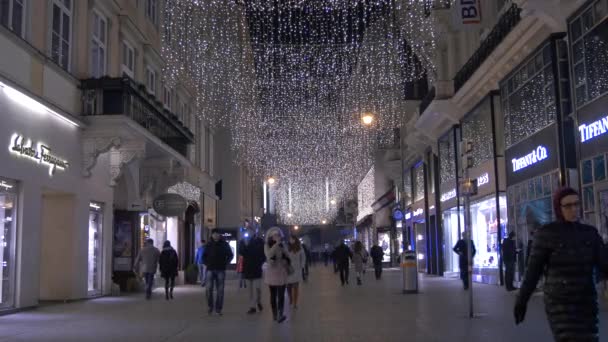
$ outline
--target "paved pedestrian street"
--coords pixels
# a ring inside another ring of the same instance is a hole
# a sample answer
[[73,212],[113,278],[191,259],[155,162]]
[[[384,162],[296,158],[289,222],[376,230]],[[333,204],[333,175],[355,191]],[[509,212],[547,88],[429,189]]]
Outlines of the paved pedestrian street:
[[[328,269],[321,266],[312,269],[310,282],[303,286],[300,306],[297,312],[289,312],[287,321],[280,325],[272,321],[269,306],[267,288],[264,293],[265,309],[262,314],[247,315],[247,289],[238,289],[238,282],[231,276],[226,285],[226,299],[223,317],[207,315],[202,288],[198,286],[182,286],[176,289],[175,301],[165,301],[162,289],[156,289],[152,301],[145,301],[142,294],[103,298],[66,304],[47,305],[37,309],[0,317],[0,341],[148,341],[311,341],[320,342],[359,341],[363,342],[378,341],[551,341],[551,335],[542,310],[542,297],[536,295],[531,301],[527,318],[523,325],[516,327],[511,316],[514,293],[508,293],[499,287],[479,284],[474,285],[476,318],[469,320],[466,293],[461,291],[459,280],[422,276],[420,294],[403,295],[400,290],[401,273],[397,270],[385,270],[383,279],[376,282],[371,271],[366,273],[363,286],[357,286],[351,276],[351,285],[342,288],[337,277]],[[605,306],[601,316],[601,334],[606,337],[608,326]]]

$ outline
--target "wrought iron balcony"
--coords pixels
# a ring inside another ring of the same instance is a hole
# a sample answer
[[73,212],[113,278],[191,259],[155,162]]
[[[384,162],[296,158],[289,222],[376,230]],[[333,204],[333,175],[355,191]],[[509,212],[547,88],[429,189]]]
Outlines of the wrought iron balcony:
[[194,137],[191,131],[181,123],[177,116],[164,108],[162,104],[152,95],[146,91],[144,86],[137,83],[128,77],[117,78],[103,77],[104,78],[82,80],[82,86],[84,102],[84,115],[94,116],[103,115],[124,115],[136,122],[162,141],[181,154],[187,157],[187,148],[189,144],[194,143]]
[[514,3],[500,18],[498,22],[480,46],[471,57],[459,71],[454,78],[454,88],[456,92],[470,79],[475,72],[496,48],[521,20],[521,9]]
[[422,115],[424,112],[435,98],[436,96],[436,88],[432,87],[428,92],[424,98],[422,100],[419,106],[419,115]]

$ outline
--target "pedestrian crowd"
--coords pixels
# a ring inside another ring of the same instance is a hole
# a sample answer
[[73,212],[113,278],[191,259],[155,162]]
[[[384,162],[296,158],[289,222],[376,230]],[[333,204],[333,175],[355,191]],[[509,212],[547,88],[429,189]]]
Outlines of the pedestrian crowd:
[[[535,229],[533,237],[528,244],[525,258],[527,266],[519,283],[515,283],[516,265],[522,254],[516,242],[516,232],[510,231],[501,243],[500,259],[504,267],[504,283],[507,291],[517,291],[513,312],[515,323],[520,325],[525,319],[528,302],[542,278],[542,290],[544,294],[545,310],[555,341],[599,341],[599,313],[597,284],[608,275],[608,248],[595,227],[579,222],[580,200],[578,193],[570,188],[562,188],[553,196],[553,208],[556,220]],[[245,233],[240,241],[236,252],[239,287],[248,291],[247,314],[251,315],[263,312],[263,284],[268,288],[269,301],[273,320],[280,324],[287,319],[286,313],[298,310],[301,284],[309,280],[309,267],[312,262],[323,261],[326,267],[332,262],[334,271],[338,276],[342,286],[349,286],[351,263],[353,263],[357,286],[362,286],[370,259],[376,280],[380,280],[386,255],[382,247],[376,243],[368,252],[361,241],[355,241],[351,247],[343,240],[331,251],[327,248],[322,252],[313,252],[294,235],[285,236],[280,227],[272,227],[263,235],[246,220],[243,229]],[[230,246],[216,229],[211,231],[211,241],[202,240],[194,259],[199,272],[199,282],[206,290],[208,313],[222,316],[226,269],[235,256]],[[153,240],[147,239],[135,260],[134,270],[140,273],[145,282],[145,299],[151,299],[155,272],[160,268],[161,277],[165,280],[165,299],[171,301],[179,264],[178,256],[169,241],[164,242],[162,252],[155,248]],[[459,259],[460,277],[464,289],[468,290],[471,285],[471,271],[477,250],[469,232],[465,231],[452,249]],[[286,310],[285,297],[290,301]]]

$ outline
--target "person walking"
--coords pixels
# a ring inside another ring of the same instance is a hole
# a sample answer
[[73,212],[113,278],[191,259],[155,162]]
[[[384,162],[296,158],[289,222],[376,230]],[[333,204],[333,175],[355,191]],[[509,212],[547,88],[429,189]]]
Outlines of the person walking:
[[[463,233],[461,239],[458,240],[456,244],[453,248],[453,250],[459,257],[460,277],[463,283],[464,290],[468,290],[469,286],[469,276],[468,271],[469,264],[467,260],[468,252],[467,242],[465,240],[465,233]],[[473,241],[471,239],[470,243],[471,249],[471,261],[473,260],[476,253],[476,249]]]
[[352,259],[354,264],[357,278],[357,285],[362,285],[362,278],[363,272],[369,256],[368,252],[365,249],[361,241],[356,241],[354,247],[354,251]]
[[243,256],[241,255],[237,256],[236,272],[239,279],[239,288],[246,288],[246,283],[245,279],[243,275]]
[[239,248],[239,252],[243,259],[243,276],[247,284],[247,287],[249,291],[249,309],[248,314],[253,314],[258,311],[262,312],[263,308],[261,301],[262,294],[261,291],[262,276],[263,274],[262,267],[266,259],[264,249],[264,240],[252,229],[248,227],[248,235],[240,243]]
[[606,247],[596,228],[579,222],[580,200],[578,192],[571,188],[562,188],[553,196],[553,207],[557,220],[543,226],[536,231],[524,279],[514,307],[514,316],[516,325],[524,321],[527,308],[527,304],[536,287],[541,275],[545,276],[544,296],[545,310],[555,341],[599,341],[598,322],[599,316],[598,299],[596,285],[598,272],[608,272],[608,257]]
[[264,250],[266,258],[266,268],[264,274],[265,283],[269,286],[271,307],[274,320],[280,323],[284,322],[286,318],[284,315],[284,299],[290,261],[287,254],[287,251],[283,243],[283,234],[279,227],[273,227],[268,230]]
[[371,249],[371,255],[375,273],[376,280],[380,280],[381,279],[382,271],[383,251],[381,247],[376,243]]
[[206,246],[203,257],[207,270],[207,274],[206,278],[209,283],[207,287],[207,292],[208,314],[211,316],[214,310],[220,317],[222,315],[224,296],[225,272],[227,266],[233,258],[234,255],[229,245],[221,236],[218,230],[214,229],[211,234],[212,239]]
[[154,245],[154,241],[149,238],[145,240],[144,245],[136,257],[134,264],[134,268],[137,272],[141,272],[143,274],[145,281],[145,287],[146,299],[148,300],[151,298],[152,290],[154,283],[154,277],[157,271],[160,254],[160,252]]
[[517,289],[514,286],[515,267],[517,251],[516,252],[515,232],[511,231],[508,235],[508,237],[503,240],[502,245],[502,259],[505,266],[505,286],[507,291],[513,291]]
[[299,284],[302,280],[307,259],[303,248],[296,236],[292,235],[289,238],[287,251],[289,260],[290,260],[293,271],[287,278],[287,286],[288,296],[290,304],[294,310],[297,309],[299,294]]
[[353,258],[353,254],[349,247],[344,243],[346,242],[342,241],[336,248],[333,253],[336,266],[340,274],[340,278],[342,286],[349,283],[349,265],[350,267],[349,261]]
[[178,266],[179,262],[177,253],[172,247],[170,242],[168,240],[164,242],[162,251],[159,258],[159,266],[161,273],[161,277],[165,279],[165,290],[166,300],[173,299],[173,292],[175,285],[175,279],[178,274]]
[[202,238],[200,245],[197,249],[195,256],[195,263],[197,264],[199,272],[199,280],[201,284],[202,287],[205,287],[206,283],[206,266],[205,266],[203,257],[206,243],[207,242],[203,239]]

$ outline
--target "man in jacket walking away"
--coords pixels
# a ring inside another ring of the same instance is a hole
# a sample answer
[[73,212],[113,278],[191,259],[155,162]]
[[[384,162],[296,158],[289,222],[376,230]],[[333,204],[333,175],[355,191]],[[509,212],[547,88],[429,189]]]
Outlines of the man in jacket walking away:
[[342,286],[349,283],[349,261],[354,256],[352,252],[346,244],[342,241],[339,246],[337,246],[333,253],[336,265],[340,274],[340,278]]
[[[468,250],[467,249],[467,243],[465,239],[465,233],[463,233],[461,239],[459,239],[453,249],[454,252],[459,255],[459,260],[460,276],[463,283],[464,290],[468,290],[469,286],[468,267],[469,263],[467,261]],[[471,259],[473,259],[476,253],[476,249],[474,244],[472,240],[470,241],[471,251]]]
[[152,239],[147,239],[144,243],[144,247],[140,251],[137,256],[134,263],[134,269],[138,272],[143,273],[144,279],[145,279],[146,299],[150,300],[154,281],[154,277],[157,271],[160,254],[160,251],[152,244],[154,243]]
[[510,232],[507,238],[503,240],[502,245],[502,259],[505,266],[505,286],[507,291],[513,291],[517,289],[513,286],[515,271],[516,256],[517,252],[516,253],[515,232]]
[[373,264],[374,264],[375,276],[377,280],[381,279],[382,269],[383,251],[381,247],[377,244],[375,244],[371,249],[370,253],[372,258]]
[[195,259],[195,263],[197,264],[199,272],[199,279],[202,287],[205,287],[206,283],[206,266],[205,266],[203,257],[206,243],[207,242],[203,239],[202,238],[201,243],[196,252]]
[[214,311],[220,316],[222,316],[224,293],[225,274],[226,268],[234,256],[232,251],[228,243],[222,239],[218,229],[213,229],[211,235],[211,239],[204,250],[203,259],[207,268],[207,279],[208,283],[207,290],[208,314],[211,315]]
[[255,314],[259,309],[260,313],[263,309],[261,302],[262,270],[262,266],[266,260],[264,249],[264,241],[250,225],[248,221],[246,221],[245,226],[247,233],[245,237],[239,242],[239,254],[243,259],[243,279],[245,279],[247,287],[249,291],[249,307],[248,314]]

